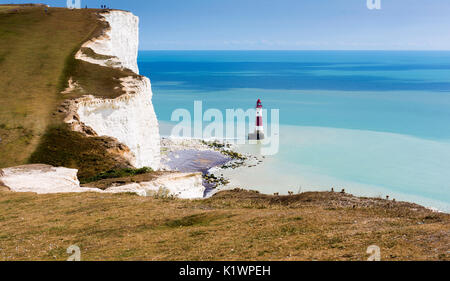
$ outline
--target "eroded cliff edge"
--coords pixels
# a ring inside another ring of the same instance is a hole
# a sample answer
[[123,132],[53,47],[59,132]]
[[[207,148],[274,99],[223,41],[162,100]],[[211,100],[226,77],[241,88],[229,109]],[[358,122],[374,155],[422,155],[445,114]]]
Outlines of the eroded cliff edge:
[[[152,102],[152,92],[150,80],[146,77],[140,76],[137,64],[138,45],[139,19],[131,13],[122,11],[112,11],[99,14],[109,26],[102,35],[83,44],[82,48],[76,54],[77,59],[111,68],[125,69],[132,71],[135,75],[117,78],[124,93],[116,98],[105,98],[88,95],[74,101],[74,112],[70,112],[64,121],[71,124],[73,129],[79,131],[83,125],[90,127],[97,135],[113,137],[129,148],[130,153],[127,157],[132,165],[137,168],[148,167],[157,170],[160,164],[160,140],[158,123]],[[90,50],[92,55],[86,54],[85,50]],[[75,85],[78,81],[72,81]]]
[[[137,62],[139,39],[139,19],[130,12],[115,10],[81,10],[71,11],[57,8],[54,15],[60,17],[72,15],[89,17],[83,20],[91,25],[84,30],[91,30],[67,58],[62,76],[62,82],[55,110],[52,114],[51,121],[37,148],[30,158],[29,165],[0,169],[0,180],[5,187],[16,192],[56,193],[93,191],[111,193],[130,192],[145,196],[162,193],[166,196],[174,196],[182,198],[202,198],[204,190],[201,173],[186,174],[173,172],[158,171],[160,166],[160,139],[158,121],[153,107],[151,83],[148,78],[140,75]],[[36,13],[37,18],[43,17]],[[77,44],[75,39],[70,42]],[[101,180],[111,178],[115,180]]]
[[152,102],[152,92],[150,80],[139,74],[137,62],[139,39],[139,19],[130,12],[114,10],[77,10],[72,13],[86,13],[92,16],[90,22],[95,26],[78,45],[67,58],[62,76],[62,84],[58,99],[62,100],[53,114],[52,121],[42,138],[39,145],[30,158],[29,164],[46,164],[58,167],[76,168],[81,182],[86,183],[100,174],[111,170],[148,167],[158,171],[160,164],[160,140],[158,123]]

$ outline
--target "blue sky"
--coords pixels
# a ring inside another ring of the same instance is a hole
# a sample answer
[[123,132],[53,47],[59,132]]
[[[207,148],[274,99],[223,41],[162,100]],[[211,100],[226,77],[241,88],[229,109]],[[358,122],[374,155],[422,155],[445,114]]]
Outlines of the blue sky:
[[[130,10],[141,18],[141,50],[148,50],[450,50],[450,0],[381,0],[382,10],[369,10],[366,6],[366,0],[153,0],[142,1],[132,0],[122,0],[82,0],[82,6],[95,7],[105,4],[113,8]],[[52,6],[65,6],[66,0],[41,0]],[[0,3],[29,3],[33,0],[0,0]]]

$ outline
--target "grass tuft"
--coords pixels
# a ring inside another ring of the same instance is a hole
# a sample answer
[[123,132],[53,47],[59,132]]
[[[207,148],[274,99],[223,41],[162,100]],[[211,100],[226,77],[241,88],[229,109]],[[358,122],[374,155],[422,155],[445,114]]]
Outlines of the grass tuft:
[[105,172],[103,172],[93,177],[83,180],[83,184],[85,183],[94,182],[106,179],[110,179],[128,177],[133,176],[140,175],[153,172],[153,169],[152,169],[148,167],[143,167],[145,168],[136,169],[132,168],[116,169],[109,170]]
[[203,213],[201,214],[196,214],[183,217],[179,219],[177,219],[171,220],[165,223],[164,225],[170,228],[188,227],[199,226],[207,226],[213,221],[223,218],[225,216],[221,215],[208,213]]

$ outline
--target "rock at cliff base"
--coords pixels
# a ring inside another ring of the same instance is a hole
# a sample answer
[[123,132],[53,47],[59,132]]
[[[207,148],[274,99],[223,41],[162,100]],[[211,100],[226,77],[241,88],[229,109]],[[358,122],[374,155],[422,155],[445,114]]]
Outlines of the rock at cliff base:
[[153,180],[146,182],[139,182],[118,186],[110,187],[105,190],[89,187],[81,187],[77,175],[78,170],[61,167],[54,167],[47,165],[36,164],[13,167],[0,170],[0,187],[4,186],[13,192],[30,192],[40,194],[69,193],[89,192],[112,193],[134,193],[140,196],[148,196],[161,195],[186,199],[190,199],[203,198],[205,188],[202,184],[203,179],[201,173],[170,173],[161,175]]
[[96,189],[84,188],[80,188],[77,176],[77,170],[59,167],[58,168],[47,165],[26,165],[3,169],[3,175],[0,175],[0,181],[12,191],[17,192],[32,192],[40,194],[59,193],[85,192],[88,191],[96,191]]

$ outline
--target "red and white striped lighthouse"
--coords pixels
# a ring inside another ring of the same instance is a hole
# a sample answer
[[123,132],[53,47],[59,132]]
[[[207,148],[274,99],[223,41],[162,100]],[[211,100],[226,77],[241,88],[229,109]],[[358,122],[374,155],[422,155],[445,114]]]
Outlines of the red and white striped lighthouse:
[[249,135],[249,139],[252,140],[263,140],[264,138],[263,118],[263,108],[262,103],[260,99],[258,99],[256,107],[256,123],[255,132],[250,134]]

